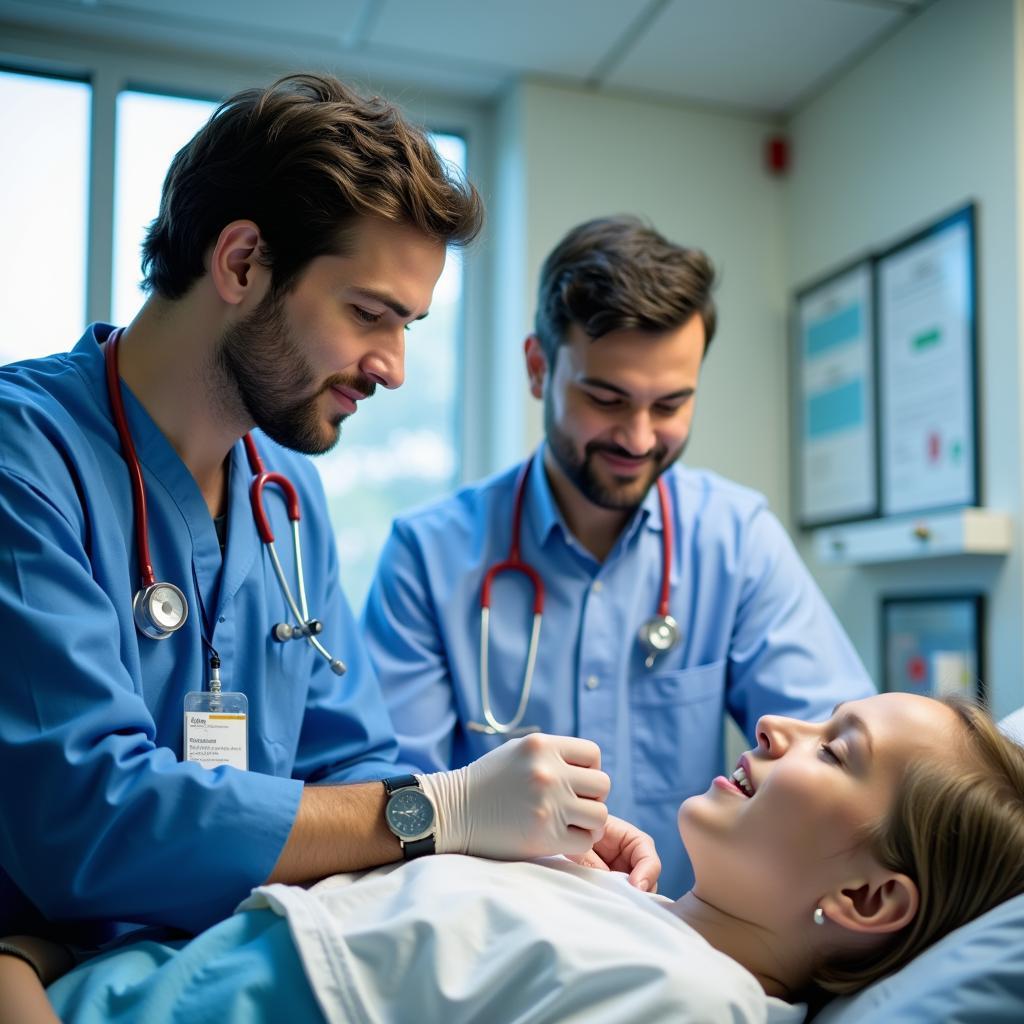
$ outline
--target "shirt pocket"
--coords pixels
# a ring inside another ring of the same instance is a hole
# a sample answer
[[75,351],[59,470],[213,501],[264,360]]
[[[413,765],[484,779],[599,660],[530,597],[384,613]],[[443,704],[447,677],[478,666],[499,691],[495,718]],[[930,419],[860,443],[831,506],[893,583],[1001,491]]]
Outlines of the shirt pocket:
[[663,673],[645,674],[632,680],[630,694],[631,750],[636,802],[647,803],[679,798],[704,790],[720,767],[726,663],[724,659],[703,666]]
[[[287,777],[292,773],[300,733],[309,695],[309,687],[313,666],[312,658],[316,656],[305,639],[283,642],[269,641],[265,666],[265,682],[260,701],[262,712],[258,725],[259,733],[267,744],[272,767],[265,769],[268,773]],[[254,710],[250,701],[250,716]]]

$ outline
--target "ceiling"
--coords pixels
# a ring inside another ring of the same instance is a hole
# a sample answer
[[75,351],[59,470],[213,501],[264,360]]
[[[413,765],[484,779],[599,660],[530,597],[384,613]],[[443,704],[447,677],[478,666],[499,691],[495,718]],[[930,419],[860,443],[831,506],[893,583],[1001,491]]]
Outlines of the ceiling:
[[531,76],[587,87],[629,92],[768,115],[786,115],[933,0],[0,0],[0,24],[60,30],[85,39],[107,39],[208,55],[330,67],[342,74],[479,98],[495,96],[515,79]]

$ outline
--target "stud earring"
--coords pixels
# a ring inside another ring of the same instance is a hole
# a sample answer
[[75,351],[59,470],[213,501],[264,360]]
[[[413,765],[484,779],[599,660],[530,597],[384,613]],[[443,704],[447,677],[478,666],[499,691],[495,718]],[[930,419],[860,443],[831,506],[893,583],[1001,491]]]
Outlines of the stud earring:
[[824,925],[826,919],[824,911],[820,906],[815,909],[813,916],[813,920],[814,924],[820,926]]

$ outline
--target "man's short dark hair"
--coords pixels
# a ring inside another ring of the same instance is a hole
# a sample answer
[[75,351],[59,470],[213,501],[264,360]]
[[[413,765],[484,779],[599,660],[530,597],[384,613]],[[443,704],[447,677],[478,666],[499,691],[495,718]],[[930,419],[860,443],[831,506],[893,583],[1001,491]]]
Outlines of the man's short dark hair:
[[716,327],[716,311],[711,293],[714,285],[715,269],[704,251],[676,245],[636,217],[622,215],[591,220],[572,229],[549,254],[541,270],[534,331],[551,362],[574,322],[593,340],[616,330],[631,329],[658,332],[682,327],[694,314],[701,316],[705,330],[705,352]]
[[143,248],[144,287],[168,299],[181,298],[204,273],[204,255],[226,225],[237,219],[256,222],[265,243],[257,257],[271,268],[271,289],[279,295],[295,283],[302,269],[318,255],[346,253],[346,230],[360,217],[369,216],[407,224],[448,245],[466,245],[482,227],[483,206],[477,190],[441,160],[424,131],[408,122],[394,105],[378,97],[366,98],[333,77],[311,75],[286,76],[267,88],[242,91],[224,102],[192,140],[177,153],[165,179],[158,218],[151,224]]

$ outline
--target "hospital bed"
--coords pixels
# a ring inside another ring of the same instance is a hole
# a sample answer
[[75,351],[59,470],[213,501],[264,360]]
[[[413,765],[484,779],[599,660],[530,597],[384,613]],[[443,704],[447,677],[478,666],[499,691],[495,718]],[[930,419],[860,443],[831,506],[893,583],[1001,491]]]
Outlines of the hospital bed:
[[[1009,1024],[1024,1022],[1024,894],[1000,906],[943,939],[896,974],[871,985],[854,996],[835,999],[814,1018],[813,1024]],[[232,969],[210,977],[202,963],[182,961],[183,985],[201,984],[211,1005],[234,1005],[237,1013],[222,1016],[217,1024],[239,1024],[261,1020],[311,1020],[318,1016],[283,919],[261,922],[268,930],[261,946],[253,935],[233,936],[238,954]],[[122,1019],[110,1012],[117,1000],[117,992],[94,991],[91,1011],[75,1019],[98,1023]],[[160,964],[161,951],[159,946],[136,948],[139,975]],[[252,990],[252,1003],[237,1005],[238,984],[243,976]],[[253,928],[255,923],[236,917],[237,928]]]
[[[945,937],[901,970],[853,995],[835,999],[815,1015],[813,1024],[1013,1024],[1024,1023],[1024,898],[1022,894]],[[237,1014],[217,1019],[219,1024],[250,1024],[254,1021],[314,1019],[319,1016],[304,980],[303,969],[282,918],[254,918],[236,915],[217,930],[206,933],[206,947],[194,942],[174,963],[179,985],[186,989],[201,986],[211,1006],[233,1005]],[[114,1013],[120,988],[136,974],[142,978],[174,951],[159,944],[139,942],[128,957],[119,958],[119,981],[66,977],[50,990],[63,988],[68,999],[74,987],[83,990],[73,1001],[87,1010],[74,1018],[94,1024],[125,1020]],[[231,954],[230,969],[210,973],[207,964],[223,962],[210,955],[209,943],[222,942]],[[1024,708],[1001,723],[1002,728],[1024,744],[1024,713]],[[164,1003],[175,982],[173,974],[152,997]],[[236,997],[242,977],[252,998],[241,1005]],[[262,929],[259,935],[249,934],[253,928]]]

